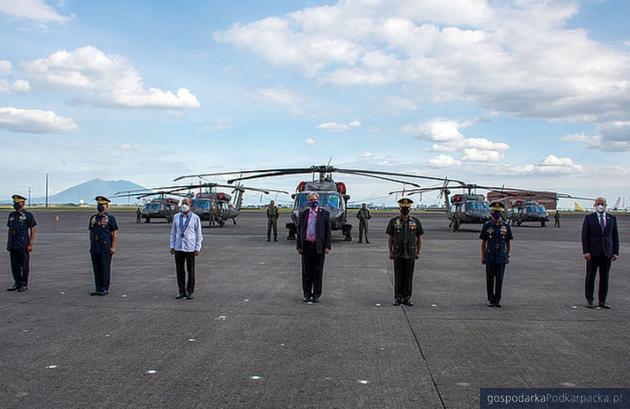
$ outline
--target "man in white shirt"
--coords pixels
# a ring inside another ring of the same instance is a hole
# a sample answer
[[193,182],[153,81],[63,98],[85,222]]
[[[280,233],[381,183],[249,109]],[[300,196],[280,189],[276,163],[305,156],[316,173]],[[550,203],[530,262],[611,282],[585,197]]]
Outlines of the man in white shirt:
[[[170,253],[175,255],[175,259],[177,278],[177,282],[179,289],[179,295],[175,298],[191,300],[193,296],[195,280],[195,257],[200,254],[203,239],[200,219],[197,215],[190,211],[191,199],[187,197],[182,200],[181,212],[176,214],[173,219],[170,238]],[[187,271],[187,282],[186,277],[185,266]]]

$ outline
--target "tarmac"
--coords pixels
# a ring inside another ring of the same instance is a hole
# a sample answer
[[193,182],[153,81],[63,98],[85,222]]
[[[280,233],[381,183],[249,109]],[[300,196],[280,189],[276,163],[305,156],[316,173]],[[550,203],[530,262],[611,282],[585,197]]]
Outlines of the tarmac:
[[[370,245],[343,241],[341,232],[334,232],[332,253],[326,258],[323,295],[319,304],[302,303],[300,261],[294,241],[286,241],[286,215],[281,216],[278,242],[266,242],[266,220],[263,213],[245,213],[223,228],[204,228],[203,251],[198,259],[195,299],[178,301],[173,258],[169,253],[169,225],[165,223],[135,224],[135,213],[115,213],[120,226],[120,241],[113,263],[110,295],[103,297],[90,297],[94,285],[88,248],[88,212],[34,212],[39,223],[31,264],[29,290],[23,293],[0,291],[0,408],[375,408],[478,409],[480,387],[591,387],[630,388],[630,286],[628,246],[630,216],[619,216],[622,247],[620,259],[612,265],[609,298],[610,310],[584,308],[584,267],[580,243],[581,215],[563,217],[561,229],[531,225],[515,228],[511,262],[507,268],[502,309],[486,307],[484,267],[479,262],[479,225],[465,225],[465,231],[451,234],[443,214],[419,214],[425,230],[422,255],[416,266],[413,307],[392,307],[393,267],[387,257],[385,227],[389,215],[377,215],[370,222]],[[7,287],[12,284],[7,251],[0,252],[0,272]],[[1,224],[0,236],[6,237],[5,223]],[[0,212],[0,220],[6,220],[7,212]]]

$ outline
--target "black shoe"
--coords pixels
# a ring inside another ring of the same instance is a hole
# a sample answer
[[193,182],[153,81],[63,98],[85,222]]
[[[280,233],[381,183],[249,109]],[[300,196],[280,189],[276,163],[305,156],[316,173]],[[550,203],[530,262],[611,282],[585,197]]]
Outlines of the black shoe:
[[490,307],[495,307],[495,304],[490,302],[489,302],[487,306]]
[[180,294],[174,298],[176,298],[176,299],[180,300],[185,298],[186,296],[186,294]]
[[402,301],[399,299],[394,299],[393,304],[395,306],[400,306]]
[[414,305],[412,301],[410,299],[406,299],[401,302],[405,305],[410,307]]
[[192,300],[194,298],[192,294],[193,293],[190,293],[186,295],[186,300]]
[[277,238],[274,238],[274,242],[277,242],[278,241]]
[[17,285],[13,285],[13,286],[6,289],[6,291],[15,291],[19,288],[18,287]]
[[603,309],[610,309],[611,307],[606,303],[599,303],[599,307]]
[[363,242],[360,240],[356,243],[360,244]]
[[366,242],[365,240],[366,244],[370,244],[370,243],[367,239]]
[[498,303],[494,305],[496,306],[494,307],[498,308],[502,308],[502,305]]
[[94,291],[89,294],[92,296],[97,296],[101,294],[97,291]]
[[593,309],[594,307],[593,301],[588,301],[586,307],[590,309]]
[[318,303],[320,302],[319,297],[313,297],[312,300],[313,303]]
[[311,302],[311,298],[306,296],[303,298],[303,302],[307,303],[310,302]]
[[270,239],[265,240],[268,242],[270,242]]
[[19,292],[23,292],[28,290],[28,287],[26,286],[22,286],[24,287],[18,287],[17,290]]

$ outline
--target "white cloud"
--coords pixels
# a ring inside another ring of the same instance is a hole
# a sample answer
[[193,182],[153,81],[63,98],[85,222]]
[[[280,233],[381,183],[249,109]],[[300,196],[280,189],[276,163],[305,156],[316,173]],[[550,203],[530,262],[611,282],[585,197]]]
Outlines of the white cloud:
[[365,152],[361,154],[360,157],[365,159],[370,158],[373,156],[372,153],[368,152]]
[[326,130],[341,131],[346,131],[350,130],[354,128],[358,128],[362,126],[361,122],[355,120],[348,123],[343,123],[329,122],[323,123],[318,125],[317,128]]
[[562,137],[562,141],[579,142],[586,143],[589,148],[598,148],[603,151],[611,152],[622,151],[630,151],[630,121],[615,121],[598,124],[597,129],[597,135],[576,134],[566,135]]
[[584,173],[584,169],[582,165],[576,164],[572,159],[565,157],[558,157],[551,154],[537,164],[520,164],[516,165],[510,164],[494,164],[491,170],[497,173],[516,176],[559,176],[576,175]]
[[109,55],[92,46],[85,46],[72,51],[59,50],[45,58],[23,63],[22,68],[34,85],[65,88],[78,90],[82,93],[73,100],[77,103],[90,103],[95,105],[134,108],[158,108],[171,109],[198,108],[200,104],[196,97],[186,88],[180,88],[174,92],[152,87],[145,89],[142,78],[138,72],[124,57],[117,55]]
[[297,66],[310,78],[340,86],[366,85],[377,86],[394,83],[411,84],[426,92],[427,97],[443,101],[455,100],[471,102],[487,110],[531,117],[588,121],[607,121],[620,120],[630,115],[630,52],[617,50],[592,40],[586,30],[570,28],[569,20],[579,12],[579,4],[569,1],[531,1],[491,2],[486,0],[450,1],[446,8],[443,1],[431,0],[416,2],[401,0],[390,1],[346,0],[334,4],[307,8],[281,16],[271,17],[245,24],[235,24],[226,31],[214,33],[215,40],[230,43],[248,50],[275,65]]
[[4,128],[16,132],[43,133],[50,133],[70,131],[74,131],[78,130],[77,124],[71,119],[62,117],[51,111],[46,111],[34,109],[22,109],[11,107],[0,107],[0,128]]
[[11,72],[12,65],[11,62],[4,60],[0,60],[0,75],[5,75]]
[[44,23],[52,22],[53,23],[64,23],[70,21],[73,17],[60,15],[54,8],[48,5],[43,0],[0,0],[0,12],[14,17],[32,19]]
[[450,156],[441,154],[433,158],[429,159],[429,165],[436,168],[442,168],[456,166],[460,166],[461,162]]
[[313,145],[317,142],[314,139],[309,137],[309,139],[308,137],[305,141],[305,143],[308,145]]
[[298,115],[302,113],[302,98],[294,92],[286,89],[278,88],[259,89],[256,94],[257,98],[265,102],[269,102],[280,105],[288,109],[292,114]]
[[[503,153],[509,149],[509,145],[505,143],[492,141],[486,138],[466,138],[460,130],[479,121],[477,120],[462,122],[440,118],[425,122],[419,125],[406,125],[402,127],[402,131],[416,135],[420,139],[437,142],[430,147],[431,151],[444,153],[463,152],[462,161],[473,162],[496,162],[503,159]],[[445,155],[441,155],[437,157],[448,157]]]

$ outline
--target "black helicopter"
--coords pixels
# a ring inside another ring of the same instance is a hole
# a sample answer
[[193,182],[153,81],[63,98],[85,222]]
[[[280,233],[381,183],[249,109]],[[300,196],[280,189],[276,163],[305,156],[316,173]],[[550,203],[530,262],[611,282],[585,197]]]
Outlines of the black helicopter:
[[239,175],[233,179],[228,180],[228,183],[258,178],[303,174],[312,174],[311,181],[301,181],[296,188],[296,193],[292,194],[294,201],[293,210],[291,214],[291,222],[287,223],[288,235],[287,239],[292,240],[296,238],[299,213],[308,206],[307,197],[310,192],[317,192],[320,197],[319,201],[321,207],[330,213],[331,225],[332,230],[341,230],[346,241],[352,240],[352,227],[347,218],[347,203],[350,198],[345,182],[335,182],[332,176],[334,172],[350,175],[368,177],[412,186],[420,188],[418,184],[406,180],[396,179],[391,177],[415,178],[441,181],[445,179],[435,177],[379,171],[337,168],[329,165],[315,165],[310,167],[251,170],[180,176],[175,181],[187,178],[226,175]]
[[[160,187],[150,189],[169,194],[191,198],[191,210],[200,217],[201,220],[208,221],[208,225],[212,227],[215,223],[222,228],[227,220],[232,219],[234,225],[236,225],[236,219],[240,213],[243,199],[243,193],[247,190],[255,191],[267,194],[271,192],[288,194],[288,192],[279,190],[269,189],[263,189],[238,185],[219,184],[211,182],[203,182],[205,183]],[[229,188],[233,189],[234,196],[223,192],[217,192],[215,188]],[[119,193],[127,194],[138,195],[138,191],[128,191]],[[186,194],[180,194],[185,191],[189,192]],[[192,191],[199,190],[196,194]]]
[[172,222],[173,216],[175,214],[179,211],[179,199],[168,196],[175,196],[184,197],[186,196],[169,191],[149,191],[145,190],[136,192],[129,191],[125,192],[119,192],[115,193],[114,197],[134,197],[137,199],[142,199],[154,196],[158,196],[145,203],[141,210],[141,216],[145,221],[145,223],[150,223],[151,219],[165,219],[168,223]]

